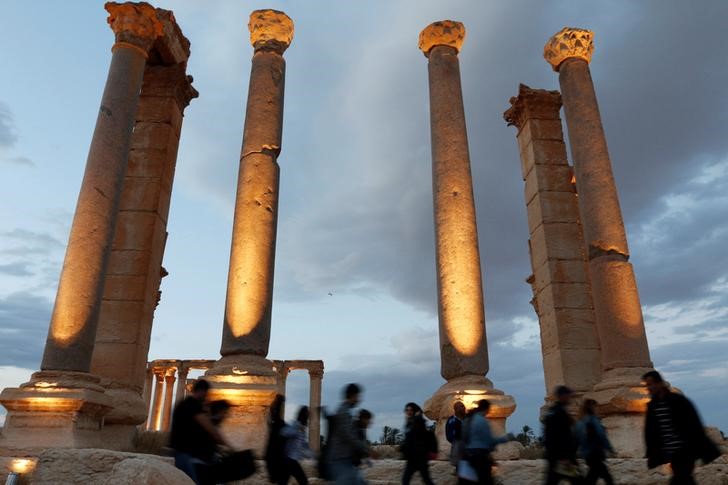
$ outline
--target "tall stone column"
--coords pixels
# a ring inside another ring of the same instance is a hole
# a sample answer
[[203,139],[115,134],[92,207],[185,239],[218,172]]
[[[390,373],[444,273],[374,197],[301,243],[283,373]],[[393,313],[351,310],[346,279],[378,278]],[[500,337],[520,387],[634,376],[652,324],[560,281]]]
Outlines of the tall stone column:
[[233,443],[240,446],[262,450],[265,436],[265,415],[277,391],[276,376],[272,363],[266,359],[269,346],[278,201],[279,171],[277,159],[281,149],[285,63],[283,56],[293,37],[293,21],[283,13],[273,10],[258,10],[251,14],[249,23],[250,39],[254,48],[242,145],[231,249],[221,353],[222,357],[206,375],[214,383],[213,395],[217,394],[232,402],[233,409],[223,428]]
[[578,212],[578,197],[572,182],[573,172],[568,164],[560,117],[561,97],[558,91],[548,91],[520,85],[518,96],[510,99],[511,108],[503,114],[508,124],[516,126],[525,191],[530,239],[528,243],[533,274],[528,279],[534,294],[533,304],[539,319],[545,382],[548,402],[556,385],[567,385],[581,395],[591,390],[601,376],[600,351],[596,328],[584,241]]
[[[9,411],[3,435],[9,440],[17,439],[18,444],[28,443],[35,447],[50,446],[79,446],[98,445],[98,432],[103,425],[102,415],[108,412],[110,402],[99,385],[99,378],[90,374],[91,364],[102,296],[128,158],[134,120],[148,53],[154,42],[163,32],[154,8],[147,4],[106,3],[109,14],[108,21],[116,37],[106,85],[103,94],[72,225],[40,371],[19,389],[6,389],[0,396],[0,401]],[[47,433],[47,425],[57,428],[62,420],[62,432]],[[63,414],[61,419],[56,414],[60,409]]]
[[154,374],[152,368],[147,367],[146,372],[144,389],[142,397],[143,402],[146,410],[144,424],[145,428],[149,418],[149,409],[151,405],[151,398],[154,379]]
[[180,364],[178,368],[178,373],[176,390],[175,395],[175,402],[178,402],[185,398],[186,390],[186,386],[189,369],[184,364]]
[[322,391],[323,365],[319,368],[309,370],[310,384],[309,409],[309,445],[312,450],[317,452],[320,450],[321,438],[321,399]]
[[610,431],[610,437],[622,454],[641,455],[642,440],[638,438],[646,403],[645,394],[640,382],[642,374],[652,368],[635,277],[632,266],[629,262],[629,250],[616,187],[589,66],[593,47],[591,31],[565,27],[549,40],[544,49],[544,57],[558,73],[574,167],[581,219],[587,251],[597,327],[600,341],[603,374],[592,395],[599,403],[600,413],[609,415],[603,420]]
[[164,369],[154,369],[155,383],[154,395],[150,415],[150,420],[148,429],[152,431],[156,431],[160,429],[161,417],[162,413],[164,390]]
[[176,379],[175,375],[176,369],[172,368],[173,369],[168,369],[164,377],[165,385],[164,405],[162,413],[161,428],[162,431],[168,431],[171,419],[173,399],[174,399],[173,395],[175,386]]
[[515,410],[515,403],[511,397],[496,389],[485,376],[489,369],[481,271],[466,125],[461,87],[458,55],[465,36],[463,23],[446,20],[429,25],[420,33],[419,46],[428,59],[433,184],[438,290],[438,309],[441,359],[441,374],[447,381],[425,405],[426,416],[438,421],[438,429],[444,430],[444,422],[452,413],[452,405],[455,400],[465,400],[467,405],[484,398],[492,401],[491,418],[498,433],[504,431],[506,418]]
[[105,418],[105,431],[109,436],[108,443],[126,449],[130,448],[137,425],[144,422],[149,405],[141,399],[141,392],[148,355],[154,311],[157,305],[161,280],[167,273],[162,264],[167,235],[167,222],[184,110],[198,94],[191,84],[192,78],[185,73],[191,46],[169,11],[157,9],[156,14],[164,28],[164,34],[155,43],[150,60],[145,68],[129,155],[128,168],[124,179],[117,224],[107,271],[91,368],[113,399],[114,407]]

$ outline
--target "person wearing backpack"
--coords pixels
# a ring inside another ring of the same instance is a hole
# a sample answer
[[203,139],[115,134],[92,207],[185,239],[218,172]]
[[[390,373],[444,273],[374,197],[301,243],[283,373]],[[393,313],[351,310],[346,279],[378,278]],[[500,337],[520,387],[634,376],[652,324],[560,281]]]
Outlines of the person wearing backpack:
[[458,462],[462,455],[462,428],[463,422],[466,417],[466,407],[462,401],[456,401],[453,406],[454,414],[447,419],[446,426],[446,430],[445,434],[447,441],[451,444],[450,461],[452,465],[457,466]]
[[302,406],[299,410],[296,421],[292,425],[285,424],[281,430],[281,436],[285,439],[284,452],[284,466],[278,480],[278,485],[287,485],[290,477],[293,477],[299,485],[308,485],[308,480],[304,471],[300,464],[300,460],[313,457],[313,453],[309,446],[306,431],[308,424],[309,414],[309,410],[308,406]]
[[[423,482],[427,485],[435,485],[430,476],[428,460],[433,452],[432,441],[433,433],[427,429],[425,421],[422,415],[422,410],[416,403],[410,402],[405,405],[404,412],[406,418],[404,434],[404,441],[401,447],[401,450],[406,461],[406,465],[402,478],[402,485],[409,485],[413,475],[419,471]],[[434,451],[436,454],[436,439]]]
[[600,477],[604,479],[606,485],[613,485],[614,482],[606,465],[605,460],[608,453],[613,453],[614,451],[601,422],[595,413],[596,401],[592,399],[585,399],[582,405],[582,417],[575,427],[576,434],[579,445],[579,451],[581,455],[585,460],[589,470],[584,481],[584,485],[595,485]]
[[285,471],[285,451],[286,439],[281,432],[286,425],[283,416],[285,397],[282,395],[277,395],[271,405],[268,423],[268,438],[264,458],[270,483],[279,483],[283,478]]

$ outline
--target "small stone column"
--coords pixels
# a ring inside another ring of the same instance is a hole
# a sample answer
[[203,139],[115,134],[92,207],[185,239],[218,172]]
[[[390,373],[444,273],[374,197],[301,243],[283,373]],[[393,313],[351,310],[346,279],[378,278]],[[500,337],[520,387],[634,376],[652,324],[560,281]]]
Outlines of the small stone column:
[[602,415],[608,415],[604,420],[616,447],[623,455],[642,456],[642,441],[640,433],[646,403],[645,392],[640,384],[642,374],[652,368],[635,277],[632,266],[629,262],[629,250],[606,141],[589,67],[593,47],[591,31],[565,27],[549,40],[544,49],[544,57],[558,73],[574,165],[580,212],[587,252],[597,327],[600,341],[603,374],[591,397],[597,400]]
[[175,386],[176,379],[175,375],[176,369],[172,368],[167,370],[164,377],[165,387],[164,404],[162,414],[161,431],[168,431],[171,419],[172,409],[172,405],[174,401],[173,395]]
[[148,429],[152,431],[156,431],[160,429],[161,416],[163,403],[164,381],[164,369],[155,369],[154,372],[156,381],[155,388]]
[[178,402],[185,398],[186,390],[186,386],[189,369],[184,364],[180,364],[178,368],[177,386],[175,396],[175,402]]
[[[107,79],[91,144],[71,230],[40,371],[19,389],[6,389],[0,396],[0,401],[9,411],[4,434],[9,440],[14,439],[14,423],[20,426],[17,444],[27,443],[35,447],[72,446],[99,446],[98,435],[89,430],[99,431],[103,425],[101,416],[109,411],[110,402],[99,385],[99,378],[89,374],[107,268],[127,163],[133,125],[148,53],[154,42],[163,32],[153,7],[145,3],[110,3],[105,4],[109,14],[108,21],[116,37]],[[65,411],[62,427],[64,431],[49,433],[47,426],[60,427],[54,398],[60,396],[59,392],[47,393],[48,388],[69,390],[65,396],[78,403],[72,412]],[[49,412],[54,413],[50,422],[43,416]],[[14,411],[24,413],[16,422]]]
[[[440,433],[444,433],[444,422],[452,412],[453,400],[466,400],[468,405],[485,397],[492,402],[491,417],[496,433],[504,431],[506,418],[516,409],[512,398],[497,390],[485,376],[489,369],[480,260],[467,135],[461,87],[458,55],[466,34],[462,23],[446,20],[431,24],[422,31],[419,38],[419,47],[428,59],[433,186],[438,288],[438,309],[441,359],[441,374],[447,381],[424,406],[427,416],[437,421]],[[448,445],[443,435],[440,443]]]
[[232,402],[230,417],[223,423],[223,430],[234,445],[261,451],[264,447],[267,410],[277,391],[276,375],[271,362],[266,359],[269,347],[278,203],[279,171],[277,159],[281,149],[285,63],[283,56],[293,37],[293,22],[286,14],[274,10],[258,10],[251,13],[249,24],[250,40],[254,48],[243,136],[234,220],[221,351],[222,358],[205,374],[213,384],[213,395],[221,388],[220,396]]
[[533,304],[539,319],[547,403],[556,385],[567,385],[581,395],[591,390],[601,376],[600,354],[582,230],[579,220],[578,199],[572,179],[574,173],[568,164],[560,117],[561,97],[558,91],[548,91],[520,85],[518,96],[510,99],[511,108],[503,114],[508,124],[516,126],[525,190],[529,230],[529,251],[533,274],[528,280],[534,292]]
[[145,426],[148,420],[151,397],[154,378],[153,369],[147,366],[146,372],[144,389],[143,393],[142,398],[146,411],[146,418],[144,422]]
[[309,445],[312,450],[316,452],[320,451],[321,437],[321,417],[320,413],[321,407],[322,383],[323,375],[323,365],[322,367],[309,370],[310,384],[309,411]]

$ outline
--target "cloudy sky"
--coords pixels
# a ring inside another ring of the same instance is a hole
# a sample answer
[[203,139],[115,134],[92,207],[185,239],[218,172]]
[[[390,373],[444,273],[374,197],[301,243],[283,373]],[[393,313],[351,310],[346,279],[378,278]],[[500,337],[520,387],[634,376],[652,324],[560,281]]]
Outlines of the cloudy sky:
[[[515,132],[501,118],[519,83],[556,90],[559,80],[541,56],[545,41],[566,24],[595,31],[595,50],[591,66],[624,213],[654,364],[697,403],[706,422],[728,430],[726,345],[728,341],[728,110],[725,24],[728,4],[722,1],[448,1],[158,1],[155,5],[172,10],[193,47],[188,69],[200,94],[186,110],[169,221],[162,300],[156,314],[150,358],[217,358],[219,349],[240,144],[252,49],[248,41],[247,17],[256,8],[285,10],[297,25],[294,42],[285,55],[287,62],[285,111],[271,357],[324,359],[327,371],[324,383],[324,402],[333,405],[344,382],[359,381],[365,386],[365,405],[375,412],[378,424],[401,425],[401,408],[406,401],[424,401],[441,383],[438,354],[426,59],[416,46],[419,31],[434,20],[451,19],[463,21],[468,33],[460,58],[483,267],[492,381],[519,403],[508,427],[535,426],[544,390],[537,321],[530,305],[528,235]],[[71,220],[114,41],[101,1],[66,2],[5,0],[0,26],[0,387],[18,384],[38,368]],[[295,372],[288,380],[293,403],[306,402],[307,375]]]

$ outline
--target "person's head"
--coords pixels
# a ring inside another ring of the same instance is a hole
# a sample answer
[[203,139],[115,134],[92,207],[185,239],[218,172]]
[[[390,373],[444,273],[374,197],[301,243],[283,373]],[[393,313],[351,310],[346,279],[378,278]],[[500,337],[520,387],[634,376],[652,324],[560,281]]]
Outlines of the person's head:
[[308,425],[309,417],[309,410],[308,406],[301,406],[299,410],[296,418],[297,422],[303,426],[307,426]]
[[465,417],[466,415],[466,408],[463,402],[461,401],[456,401],[453,405],[454,415],[457,417],[461,419]]
[[565,385],[558,385],[555,390],[554,393],[556,401],[563,405],[568,405],[573,397],[573,390]]
[[356,406],[360,401],[360,397],[362,390],[360,385],[354,383],[350,383],[345,387],[344,392],[344,399],[353,406]]
[[475,409],[475,413],[479,414],[483,414],[483,416],[486,416],[491,406],[490,402],[488,400],[484,399],[479,401],[478,401]]
[[644,374],[642,378],[649,393],[653,398],[662,396],[668,389],[667,383],[663,379],[660,373],[656,370],[652,370]]
[[373,414],[369,411],[365,409],[361,409],[358,416],[358,424],[361,429],[365,429],[369,427],[373,418]]
[[197,379],[193,385],[192,390],[192,394],[191,392],[192,397],[200,401],[204,401],[211,386],[210,386],[209,382],[203,379]]
[[283,420],[283,415],[285,400],[285,396],[280,394],[276,395],[272,404],[270,408],[270,417],[271,421],[278,421]]
[[582,404],[582,415],[586,416],[589,415],[595,415],[596,413],[596,406],[597,402],[593,399],[585,399]]
[[209,411],[210,419],[215,425],[219,425],[225,419],[230,408],[230,403],[225,400],[217,400],[209,403]]
[[422,412],[421,408],[417,404],[413,402],[410,402],[406,404],[404,408],[404,412],[405,416],[409,419],[417,415],[420,415]]

